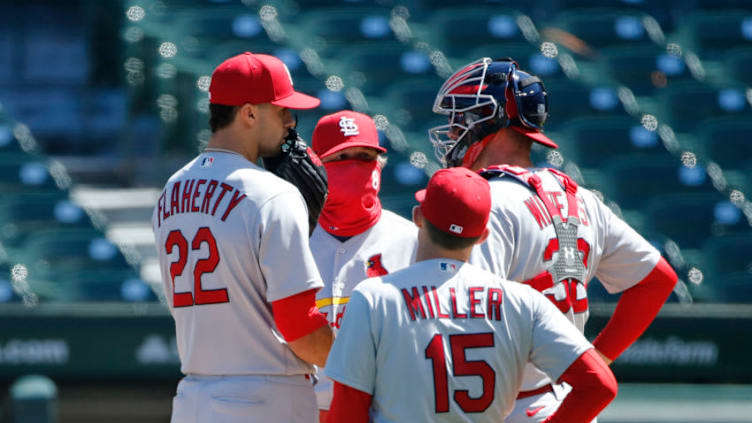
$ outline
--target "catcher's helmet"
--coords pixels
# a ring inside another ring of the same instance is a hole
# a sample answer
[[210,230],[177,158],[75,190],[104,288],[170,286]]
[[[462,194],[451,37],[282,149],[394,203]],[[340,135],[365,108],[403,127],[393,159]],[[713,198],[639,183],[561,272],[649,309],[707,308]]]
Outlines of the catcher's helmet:
[[435,149],[436,157],[446,166],[461,166],[468,149],[488,136],[508,126],[542,144],[554,148],[558,147],[555,143],[543,134],[542,130],[548,116],[547,94],[542,82],[539,78],[519,69],[517,63],[511,58],[495,59],[485,57],[466,65],[447,79],[438,92],[433,107],[433,112],[449,116],[449,123],[429,129],[429,137]]

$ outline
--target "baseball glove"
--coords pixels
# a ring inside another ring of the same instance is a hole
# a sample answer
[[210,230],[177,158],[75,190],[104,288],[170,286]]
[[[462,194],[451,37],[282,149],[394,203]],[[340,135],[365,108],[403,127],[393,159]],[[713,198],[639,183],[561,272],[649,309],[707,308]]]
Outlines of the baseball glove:
[[282,153],[276,156],[263,158],[263,163],[265,168],[296,186],[301,193],[307,205],[309,218],[309,236],[313,232],[325,202],[328,192],[328,183],[326,171],[320,159],[297,133],[294,128],[290,130],[281,149]]

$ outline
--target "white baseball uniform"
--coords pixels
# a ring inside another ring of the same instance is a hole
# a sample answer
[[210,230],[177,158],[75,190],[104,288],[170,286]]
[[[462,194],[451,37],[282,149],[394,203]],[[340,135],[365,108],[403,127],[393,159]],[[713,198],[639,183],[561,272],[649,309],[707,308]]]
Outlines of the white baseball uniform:
[[[328,233],[318,224],[310,239],[310,247],[325,286],[317,292],[317,305],[321,312],[326,315],[335,334],[339,327],[352,291],[358,283],[370,277],[383,275],[406,267],[414,261],[417,247],[417,226],[412,222],[390,211],[382,209],[381,217],[376,224],[364,232],[342,242]],[[333,383],[329,378],[321,377],[315,387],[316,395],[319,408],[328,410],[332,399]]]
[[374,422],[499,422],[512,408],[521,384],[526,363],[532,362],[556,380],[578,357],[592,346],[545,297],[529,287],[507,281],[470,264],[448,259],[433,259],[419,262],[407,268],[385,276],[366,280],[355,288],[341,329],[330,354],[325,373],[334,380],[373,395],[371,415]]
[[[492,208],[489,223],[490,235],[485,243],[474,248],[470,262],[513,281],[529,283],[549,298],[582,333],[589,314],[586,285],[596,275],[610,293],[622,292],[639,282],[651,272],[660,258],[660,253],[640,235],[614,213],[591,191],[577,186],[576,194],[569,193],[564,189],[566,176],[550,169],[525,169],[518,167],[504,166],[489,180],[492,192]],[[505,421],[509,423],[541,421],[551,414],[563,399],[562,392],[557,387],[554,393],[546,393],[519,401],[515,409]],[[521,390],[528,391],[543,387],[555,380],[531,365],[527,365]],[[540,196],[527,179],[536,174],[541,182]],[[532,416],[527,415],[530,405],[540,410]]]
[[228,152],[208,152],[200,155],[170,177],[154,210],[153,225],[166,297],[175,325],[182,372],[188,376],[180,383],[174,403],[173,421],[233,422],[242,420],[308,422],[315,421],[315,399],[311,385],[305,377],[315,369],[295,355],[275,327],[270,302],[323,286],[308,246],[307,212],[302,196],[294,186],[250,162],[241,155]]

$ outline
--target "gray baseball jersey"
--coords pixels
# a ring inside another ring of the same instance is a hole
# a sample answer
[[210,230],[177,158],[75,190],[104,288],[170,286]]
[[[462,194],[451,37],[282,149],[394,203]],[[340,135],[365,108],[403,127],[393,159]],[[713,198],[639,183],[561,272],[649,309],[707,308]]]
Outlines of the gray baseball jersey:
[[294,186],[250,162],[241,155],[221,152],[201,154],[169,178],[154,210],[153,224],[166,298],[175,323],[182,372],[186,374],[211,375],[290,375],[311,373],[314,368],[296,357],[275,327],[270,302],[323,286],[308,246],[307,213],[303,198]]
[[[388,210],[382,210],[381,217],[375,225],[362,233],[342,242],[333,237],[318,225],[310,239],[310,247],[325,286],[317,292],[317,306],[327,317],[333,329],[338,330],[352,291],[358,283],[370,277],[379,276],[407,267],[414,261],[417,244],[417,226],[412,222]],[[319,408],[328,409],[332,399],[333,382],[324,376],[315,387]]]
[[433,259],[419,262],[403,270],[378,278],[371,278],[358,285],[353,292],[343,324],[330,354],[325,373],[334,380],[373,395],[371,416],[374,422],[499,422],[511,410],[522,381],[524,366],[530,361],[556,380],[578,357],[592,346],[544,296],[527,286],[502,280],[491,273],[466,263],[444,259]]
[[[582,333],[589,315],[589,310],[586,286],[596,275],[610,293],[618,293],[632,287],[650,273],[660,258],[660,253],[649,243],[614,213],[591,191],[578,187],[575,195],[569,196],[562,185],[562,178],[548,169],[525,169],[517,167],[505,167],[507,172],[491,178],[492,208],[489,223],[490,235],[485,243],[474,248],[470,262],[510,280],[529,283],[549,298]],[[531,390],[550,383],[549,377],[532,366],[528,366],[522,390]],[[530,176],[531,172],[540,178],[544,200],[518,176]],[[569,203],[577,205],[577,210],[571,210]]]

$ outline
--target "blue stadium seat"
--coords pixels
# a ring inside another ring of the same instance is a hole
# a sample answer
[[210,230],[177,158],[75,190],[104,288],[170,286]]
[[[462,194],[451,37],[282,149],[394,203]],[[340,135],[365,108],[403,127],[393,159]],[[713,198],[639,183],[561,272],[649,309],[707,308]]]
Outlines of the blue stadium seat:
[[752,72],[749,71],[752,69],[752,46],[729,50],[726,54],[724,61],[725,67],[733,79],[742,83],[750,87],[752,86]]
[[5,193],[15,192],[48,191],[56,191],[59,189],[49,169],[45,159],[41,157],[22,153],[13,154],[8,152],[7,154],[0,155],[0,190]]
[[752,230],[749,222],[739,207],[730,202],[728,198],[719,193],[709,193],[707,194],[671,194],[660,196],[649,201],[643,209],[649,230],[665,235],[670,238],[684,248],[700,248],[705,241],[712,236],[743,232]]
[[748,254],[752,246],[752,231],[747,233],[737,234],[710,238],[703,246],[703,252],[709,259],[709,263],[714,264],[714,270],[718,273],[724,273],[747,272],[752,270],[752,255]]
[[470,48],[486,44],[499,43],[524,43],[529,41],[525,38],[525,31],[535,31],[531,21],[518,11],[501,7],[473,8],[464,7],[458,8],[450,8],[438,9],[427,21],[435,35],[437,42],[448,56],[468,59],[467,61],[477,59],[468,55]]
[[623,208],[638,208],[644,206],[649,200],[672,193],[712,193],[716,192],[711,180],[703,166],[699,164],[693,167],[684,166],[680,160],[672,157],[645,155],[631,155],[620,157],[604,164],[604,171],[609,177],[612,190],[606,193]]
[[[627,10],[601,9],[590,9],[586,10],[570,10],[564,11],[557,15],[551,27],[562,30],[575,36],[586,43],[588,47],[598,49],[605,47],[651,45],[659,45],[662,41],[663,34],[659,24],[648,15],[637,11]],[[544,37],[566,42],[555,33],[544,31]]]
[[566,141],[559,143],[563,153],[572,155],[572,159],[576,161],[579,166],[590,168],[599,168],[607,161],[622,155],[645,153],[670,156],[664,147],[657,133],[646,128],[633,118],[624,117],[583,118],[572,120],[561,128],[561,133],[565,134]]
[[253,51],[257,45],[264,46],[278,44],[269,37],[261,22],[259,15],[252,9],[244,9],[219,7],[217,8],[204,8],[196,10],[183,10],[176,15],[176,23],[172,26],[174,41],[178,48],[178,55],[185,54],[194,57],[205,57],[215,53],[215,48],[219,44],[231,41],[235,41],[247,43],[247,50]]
[[434,78],[427,78],[397,82],[388,87],[385,98],[386,103],[391,109],[391,115],[390,119],[408,131],[416,131],[421,130],[428,126],[446,124],[446,118],[433,113],[432,107],[442,82]]
[[736,10],[727,10],[716,12],[702,11],[694,13],[682,19],[678,33],[682,41],[691,49],[698,53],[701,59],[707,59],[716,60],[722,58],[723,53],[733,48],[752,46],[752,9],[738,9]]
[[42,275],[44,279],[36,278],[31,278],[29,282],[33,291],[39,295],[40,301],[49,302],[89,302],[93,301],[118,302],[133,302],[156,301],[157,297],[148,284],[141,279],[135,270],[118,268],[86,270]]
[[30,234],[18,252],[18,257],[20,261],[27,264],[31,275],[53,271],[63,273],[83,270],[108,269],[127,269],[131,268],[119,248],[106,239],[103,233],[93,229],[70,228],[39,231]]
[[662,107],[662,114],[675,131],[688,132],[697,129],[700,122],[707,119],[725,117],[736,117],[748,119],[752,116],[752,108],[746,97],[745,88],[741,86],[732,86],[716,87],[706,84],[691,82],[671,84],[660,93],[660,99]]
[[701,151],[704,156],[716,162],[724,169],[736,169],[740,170],[752,164],[752,122],[749,118],[739,117],[704,121],[699,127],[697,132]]
[[43,193],[24,193],[13,195],[6,193],[0,201],[0,242],[6,247],[18,248],[29,235],[39,230],[61,228],[91,228],[92,224],[86,212],[80,207],[71,201],[66,191]]
[[624,47],[610,48],[602,50],[608,72],[616,81],[628,87],[637,95],[652,95],[659,89],[678,81],[692,80],[692,76],[686,63],[682,56],[668,53],[665,49],[655,46],[643,46],[639,47]]
[[371,46],[381,43],[392,43],[397,40],[390,26],[390,9],[378,7],[359,7],[353,8],[317,9],[306,12],[302,15],[300,24],[287,25],[290,31],[295,31],[301,40],[305,40],[306,44],[312,44],[319,53],[324,56],[330,56],[337,53],[340,48],[359,44]]
[[618,96],[616,87],[605,85],[590,87],[571,81],[563,81],[544,82],[548,95],[549,117],[546,123],[546,129],[558,129],[572,119],[586,117],[627,116],[624,107]]
[[344,77],[344,82],[348,85],[358,86],[366,96],[383,94],[386,87],[395,82],[404,80],[435,77],[439,87],[443,81],[438,77],[427,53],[422,51],[412,49],[403,44],[383,44],[364,49],[360,47],[343,48],[337,52],[335,58],[339,65],[340,72]]

